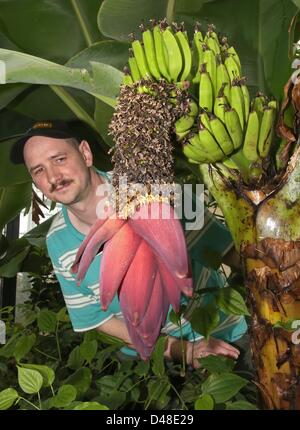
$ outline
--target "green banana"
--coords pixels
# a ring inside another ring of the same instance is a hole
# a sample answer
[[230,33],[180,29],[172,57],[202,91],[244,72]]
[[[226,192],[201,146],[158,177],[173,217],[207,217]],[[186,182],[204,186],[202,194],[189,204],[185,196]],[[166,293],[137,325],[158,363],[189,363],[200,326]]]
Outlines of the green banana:
[[249,161],[254,162],[258,160],[259,156],[257,150],[258,143],[260,126],[258,114],[255,110],[251,110],[249,114],[244,140],[243,147],[243,152],[245,156]]
[[255,97],[252,101],[251,108],[257,112],[260,123],[263,115],[264,109],[267,105],[267,98],[260,92],[258,92]]
[[138,81],[142,78],[138,67],[137,62],[135,57],[129,57],[128,62],[132,77],[134,82]]
[[225,122],[225,115],[224,106],[227,102],[227,100],[224,96],[222,97],[218,97],[215,99],[213,111],[215,116],[221,120],[221,121]]
[[132,43],[132,47],[134,55],[135,58],[142,78],[147,79],[151,79],[152,77],[151,72],[150,72],[146,57],[143,47],[140,41],[135,39]]
[[180,48],[183,61],[183,69],[179,80],[182,81],[186,80],[190,74],[192,65],[192,55],[188,39],[187,38],[185,32],[179,31],[178,30],[175,34],[178,44]]
[[154,40],[153,34],[151,30],[144,30],[144,27],[142,27],[142,36],[147,63],[150,71],[152,75],[156,80],[160,80],[161,76],[158,65],[156,55]]
[[223,36],[221,40],[221,48],[222,52],[226,53],[225,55],[229,54],[234,60],[239,70],[239,74],[241,74],[242,70],[241,69],[241,62],[238,54],[233,46],[229,46],[227,37],[225,36]]
[[203,36],[201,30],[201,26],[199,22],[196,22],[195,28],[194,31],[193,50],[195,58],[195,64],[197,64],[197,70],[199,70],[200,66],[203,62],[202,57],[203,59],[203,48],[202,50]]
[[169,74],[172,82],[177,82],[182,69],[183,62],[180,48],[178,45],[176,38],[171,29],[171,27],[167,27],[162,34],[164,44],[167,55],[167,61]]
[[200,152],[204,156],[206,156],[207,162],[212,163],[223,160],[226,157],[216,141],[213,135],[200,123],[199,128],[197,139],[190,139],[190,141]]
[[218,93],[223,85],[226,84],[224,87],[224,94],[230,103],[230,91],[231,83],[229,75],[226,67],[222,61],[221,56],[217,54],[216,58],[217,62],[216,75],[216,85],[217,93]]
[[162,35],[162,32],[159,26],[160,25],[155,25],[153,29],[153,34],[155,50],[156,57],[159,70],[162,76],[169,82],[171,81],[170,75],[169,75],[167,63],[164,52],[164,47]]
[[203,44],[204,51],[203,58],[203,63],[206,63],[206,69],[210,76],[213,85],[214,91],[216,94],[217,88],[217,70],[216,57],[213,51],[209,49],[207,45]]
[[130,70],[126,65],[123,70],[124,74],[123,76],[122,83],[125,85],[131,85],[133,84],[133,80],[130,74]]
[[226,83],[224,83],[221,87],[216,98],[214,102],[214,113],[221,121],[225,122],[225,113],[224,108],[227,103],[228,105],[228,101],[227,99],[224,95],[224,89],[226,85]]
[[231,55],[232,55],[233,58],[237,65],[239,69],[239,73],[241,74],[241,64],[240,59],[234,47],[232,46],[231,46],[227,48],[227,52]]
[[200,83],[201,74],[199,69],[192,80],[192,84],[193,83],[195,84]]
[[192,164],[199,164],[199,162],[192,159],[188,158],[188,162]]
[[277,110],[277,102],[276,100],[272,100],[268,102],[268,107],[272,108],[276,110]]
[[190,99],[189,102],[189,111],[188,115],[195,117],[198,115],[198,106],[196,102],[192,99]]
[[205,39],[205,42],[209,48],[210,49],[214,52],[215,55],[220,54],[220,52],[221,52],[219,43],[215,40],[215,38],[211,36],[211,33],[207,33],[207,35]]
[[190,133],[190,129],[187,130],[182,132],[176,132],[176,134],[177,140],[181,141],[184,138]]
[[260,128],[258,143],[258,152],[261,157],[265,158],[268,156],[273,137],[274,131],[274,123],[276,111],[268,106],[264,111],[261,123]]
[[250,172],[252,165],[250,161],[244,156],[242,149],[239,150],[231,154],[230,159],[236,164],[244,182],[248,184],[249,182],[249,178]]
[[245,109],[244,98],[240,84],[239,79],[235,79],[232,81],[231,92],[231,107],[236,110],[237,113],[239,117],[240,122],[242,129],[244,128],[245,118]]
[[189,143],[185,143],[183,146],[183,152],[186,157],[190,160],[193,160],[193,162],[201,163],[206,161],[206,157],[201,155],[201,153],[198,153],[197,150],[195,150],[193,145]]
[[247,122],[249,114],[250,108],[250,96],[249,91],[246,85],[246,78],[241,78],[240,80],[240,84],[242,92],[244,99],[244,107],[245,119],[244,117],[245,122]]
[[211,112],[213,107],[214,93],[213,85],[209,74],[206,70],[206,64],[201,65],[201,73],[199,87],[199,106],[204,109]]
[[211,127],[210,129],[210,124],[209,117],[206,111],[202,109],[202,110],[199,116],[199,120],[203,125],[203,126],[211,132],[212,132]]
[[231,108],[228,104],[227,106],[225,106],[224,121],[229,134],[232,140],[234,147],[234,149],[237,149],[242,145],[243,141],[243,130],[240,123],[239,117],[235,109]]
[[203,36],[201,30],[201,24],[198,20],[195,24],[194,33],[194,35],[197,34],[197,40],[198,38],[199,42],[202,42],[203,40]]
[[213,38],[215,41],[219,46],[220,48],[220,44],[218,36],[215,31],[216,29],[214,24],[209,24],[207,28],[207,32],[206,35],[205,40],[209,37]]
[[[189,139],[189,143],[187,149],[192,151],[192,152],[187,152],[187,154],[191,154],[189,158],[191,158],[200,162],[205,163],[214,163],[224,158],[224,155],[220,149],[221,148],[215,147],[217,148],[213,151],[210,147],[209,150],[200,140],[198,135],[194,135],[193,137]],[[194,156],[192,158],[192,153],[193,151]]]
[[236,78],[240,77],[240,72],[239,68],[234,59],[233,56],[226,51],[225,52],[224,54],[225,58],[224,63],[227,69],[231,81]]
[[229,155],[233,152],[234,148],[233,142],[229,134],[226,129],[225,125],[220,119],[215,116],[211,116],[210,119],[210,125],[212,132],[212,134],[214,137],[219,146],[224,153],[224,154],[228,156]]
[[191,128],[194,124],[194,117],[189,115],[185,115],[181,117],[175,122],[175,128],[176,134],[178,133],[182,133],[191,129]]

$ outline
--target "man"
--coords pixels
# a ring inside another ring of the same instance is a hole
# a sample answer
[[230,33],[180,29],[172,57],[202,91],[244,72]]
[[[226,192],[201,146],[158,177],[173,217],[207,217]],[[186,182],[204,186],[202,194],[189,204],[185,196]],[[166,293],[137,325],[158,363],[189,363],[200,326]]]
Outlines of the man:
[[[96,256],[80,286],[76,286],[76,278],[70,270],[79,246],[97,219],[96,210],[98,199],[96,193],[98,186],[111,180],[109,174],[96,170],[93,166],[93,156],[87,141],[78,141],[75,135],[65,124],[58,121],[37,122],[13,145],[11,159],[15,164],[25,163],[35,185],[45,196],[51,200],[62,204],[62,210],[55,217],[47,236],[47,245],[49,254],[63,293],[74,331],[97,330],[119,338],[128,345],[121,350],[128,355],[136,355],[121,314],[117,295],[106,312],[101,309],[99,298],[99,267],[101,263],[101,253]],[[245,333],[247,328],[243,317],[227,317],[222,314],[220,326],[215,331],[216,336],[207,341],[200,335],[193,331],[189,323],[183,319],[181,330],[168,321],[161,332],[167,335],[165,357],[177,360],[181,359],[181,346],[180,335],[183,333],[186,363],[199,368],[199,358],[210,354],[226,356],[237,359],[240,351],[228,343],[237,340]],[[200,241],[194,236],[190,240],[193,270],[196,274],[196,279],[202,279],[202,286],[208,287],[223,283],[218,273],[204,268],[202,263],[193,259],[193,253],[202,254],[213,238],[212,234],[215,230],[215,239],[216,251],[221,244],[223,249],[232,247],[231,238],[222,225],[210,216],[204,228],[204,234]]]

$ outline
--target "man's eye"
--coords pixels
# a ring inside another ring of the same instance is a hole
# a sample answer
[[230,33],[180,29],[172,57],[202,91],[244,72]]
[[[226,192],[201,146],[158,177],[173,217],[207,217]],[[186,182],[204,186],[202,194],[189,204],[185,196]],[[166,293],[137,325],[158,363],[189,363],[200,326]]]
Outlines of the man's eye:
[[60,163],[64,161],[65,159],[65,157],[60,157],[56,159],[56,162]]
[[36,170],[35,169],[34,174],[35,176],[40,174],[42,172],[42,168],[40,168]]

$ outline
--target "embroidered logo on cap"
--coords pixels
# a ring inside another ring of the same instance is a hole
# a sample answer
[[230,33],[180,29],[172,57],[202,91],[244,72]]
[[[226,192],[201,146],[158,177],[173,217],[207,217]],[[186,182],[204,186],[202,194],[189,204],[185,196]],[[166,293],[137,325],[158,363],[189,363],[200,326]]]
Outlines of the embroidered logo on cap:
[[32,129],[49,128],[53,128],[53,124],[50,122],[38,122],[33,125]]

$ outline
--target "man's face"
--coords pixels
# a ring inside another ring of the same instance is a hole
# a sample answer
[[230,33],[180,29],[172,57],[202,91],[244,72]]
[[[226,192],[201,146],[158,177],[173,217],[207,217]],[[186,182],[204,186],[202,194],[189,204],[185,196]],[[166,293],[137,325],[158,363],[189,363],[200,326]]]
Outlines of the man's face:
[[89,168],[92,164],[92,156],[88,144],[84,141],[77,147],[66,140],[39,136],[34,136],[27,140],[24,149],[24,160],[35,184],[42,192],[47,197],[51,200],[68,205],[79,202],[86,194],[89,188],[90,180],[90,172]]

